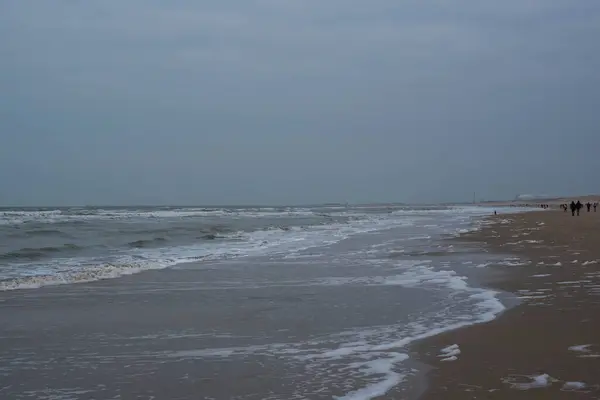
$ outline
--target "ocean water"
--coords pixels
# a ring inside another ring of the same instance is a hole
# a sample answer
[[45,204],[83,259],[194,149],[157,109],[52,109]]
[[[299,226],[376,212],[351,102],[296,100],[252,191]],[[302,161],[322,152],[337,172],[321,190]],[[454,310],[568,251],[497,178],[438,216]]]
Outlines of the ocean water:
[[[505,309],[497,294],[476,283],[488,264],[502,262],[502,257],[472,246],[445,239],[479,227],[494,210],[482,207],[415,207],[391,205],[387,206],[354,206],[198,208],[185,207],[123,208],[0,209],[0,291],[4,291],[0,304],[23,304],[21,310],[36,309],[37,322],[24,311],[19,315],[0,309],[8,324],[20,327],[17,337],[7,327],[1,332],[8,346],[0,346],[0,372],[10,380],[48,365],[43,375],[23,383],[11,398],[27,398],[51,389],[64,398],[115,398],[140,395],[139,376],[147,376],[142,395],[165,399],[163,389],[176,398],[198,398],[197,379],[204,379],[200,392],[206,398],[275,399],[306,398],[368,399],[405,390],[418,371],[409,356],[408,346],[417,340],[463,326],[491,320]],[[23,344],[43,341],[53,351],[36,350]],[[78,374],[61,383],[60,376]],[[495,209],[500,213],[520,209]],[[78,372],[72,372],[75,359]]]
[[0,209],[0,290],[31,288],[49,285],[91,281],[121,276],[151,269],[160,269],[189,261],[227,259],[265,254],[283,253],[332,242],[352,233],[371,230],[386,222],[368,209],[363,212],[332,207],[298,208],[219,208],[131,207],[122,208],[4,209]]

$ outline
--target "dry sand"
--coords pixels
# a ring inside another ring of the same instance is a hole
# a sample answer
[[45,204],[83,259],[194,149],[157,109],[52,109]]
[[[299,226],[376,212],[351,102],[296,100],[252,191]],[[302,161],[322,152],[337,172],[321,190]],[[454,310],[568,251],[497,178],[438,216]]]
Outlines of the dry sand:
[[[422,399],[600,399],[600,213],[582,211],[581,216],[575,217],[561,211],[550,210],[521,214],[498,216],[491,219],[493,224],[476,233],[463,236],[460,240],[484,242],[490,251],[505,253],[526,261],[526,265],[518,265],[517,259],[495,267],[505,272],[488,286],[518,294],[522,303],[506,312],[493,322],[447,333],[419,343],[415,349],[422,360],[434,367],[429,376],[430,388]],[[456,344],[460,350],[456,361],[440,362],[440,349]]]

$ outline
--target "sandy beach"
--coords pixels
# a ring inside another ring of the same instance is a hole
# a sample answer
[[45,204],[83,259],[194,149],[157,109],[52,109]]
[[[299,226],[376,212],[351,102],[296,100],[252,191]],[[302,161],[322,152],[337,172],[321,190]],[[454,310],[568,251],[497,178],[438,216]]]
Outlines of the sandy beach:
[[[446,333],[421,342],[415,348],[421,360],[434,367],[429,375],[429,388],[422,399],[600,399],[600,260],[599,235],[600,213],[582,211],[581,216],[573,217],[567,212],[552,209],[547,211],[492,217],[482,230],[461,236],[460,241],[483,243],[489,251],[515,256],[514,261],[490,267],[502,272],[486,285],[497,289],[517,294],[521,303],[492,322]],[[441,361],[440,351],[447,347],[446,361]]]

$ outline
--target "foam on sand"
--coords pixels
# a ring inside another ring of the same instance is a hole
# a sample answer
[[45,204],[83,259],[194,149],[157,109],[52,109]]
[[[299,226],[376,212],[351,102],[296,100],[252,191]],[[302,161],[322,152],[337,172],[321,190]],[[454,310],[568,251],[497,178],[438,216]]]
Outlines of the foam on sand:
[[586,384],[582,382],[573,381],[571,382],[566,382],[564,383],[562,388],[560,389],[563,391],[578,391],[586,388],[587,386]]
[[586,283],[590,283],[593,281],[587,280],[581,280],[577,281],[562,281],[556,282],[557,284],[562,285],[580,285]]
[[563,391],[584,391],[589,387],[586,383],[578,381],[564,381],[553,377],[545,373],[541,374],[535,375],[510,375],[509,377],[502,379],[502,382],[509,385],[512,389],[521,390],[542,389],[550,386],[555,383],[563,383],[560,390]]
[[440,350],[440,354],[437,356],[442,358],[441,359],[440,361],[455,361],[459,358],[457,356],[461,354],[461,351],[458,344],[454,344]]
[[600,261],[598,260],[593,260],[591,261],[586,261],[581,264],[584,266],[585,266],[593,264],[596,264]]
[[592,344],[587,344],[583,345],[579,345],[571,346],[567,349],[574,352],[580,353],[579,358],[600,358],[600,354],[592,354],[590,347],[592,347]]
[[512,389],[523,390],[527,390],[543,388],[550,386],[553,382],[558,382],[558,380],[545,373],[544,374],[534,375],[512,375],[506,378],[502,379],[502,382],[509,385]]
[[499,265],[512,267],[513,266],[523,266],[528,265],[531,263],[526,261],[521,261],[520,259],[514,258],[510,257],[512,258],[507,258],[500,262]]
[[587,344],[583,345],[579,345],[571,346],[568,348],[570,351],[581,352],[590,352],[589,347],[591,347],[591,344]]

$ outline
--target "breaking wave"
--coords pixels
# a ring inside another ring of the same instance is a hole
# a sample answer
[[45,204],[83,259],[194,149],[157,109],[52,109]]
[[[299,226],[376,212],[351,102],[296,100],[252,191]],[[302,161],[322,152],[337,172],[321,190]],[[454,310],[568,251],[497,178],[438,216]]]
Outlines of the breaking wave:
[[28,276],[0,281],[0,291],[20,289],[33,289],[45,286],[79,283],[83,283],[120,277],[135,274],[143,271],[167,268],[170,264],[150,263],[130,263],[128,264],[106,264],[87,267],[77,271],[71,271],[52,274]]

